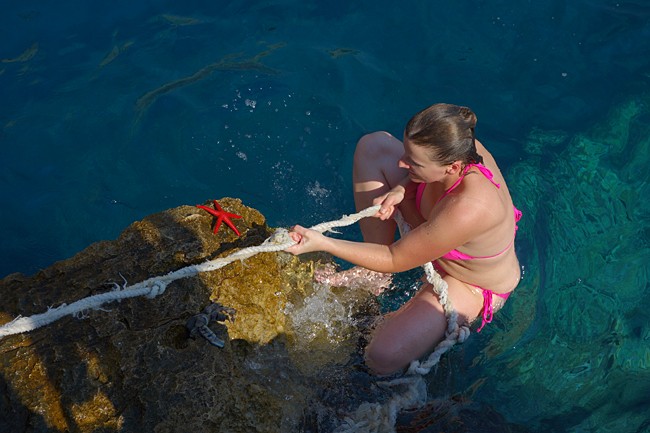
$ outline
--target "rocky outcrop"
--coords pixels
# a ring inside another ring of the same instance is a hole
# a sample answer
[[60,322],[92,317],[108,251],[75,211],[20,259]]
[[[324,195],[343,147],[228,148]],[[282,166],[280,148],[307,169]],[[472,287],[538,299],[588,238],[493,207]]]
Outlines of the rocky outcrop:
[[[289,331],[284,309],[290,301],[304,297],[311,284],[311,261],[303,263],[287,253],[261,253],[243,262],[235,262],[223,269],[172,282],[164,294],[152,299],[136,298],[108,304],[100,311],[87,311],[82,318],[67,317],[33,332],[0,340],[0,431],[70,431],[74,432],[121,431],[278,431],[288,411],[281,406],[299,404],[309,395],[305,388],[287,383],[296,369],[285,348]],[[226,210],[244,216],[235,221],[243,236],[238,237],[224,225],[215,236],[211,231],[212,216],[194,207],[183,206],[150,216],[129,226],[117,240],[97,243],[70,259],[57,263],[31,277],[13,273],[0,282],[1,311],[0,320],[5,323],[18,314],[26,316],[44,312],[47,308],[111,290],[113,283],[134,283],[190,265],[221,256],[240,248],[259,244],[271,234],[263,216],[234,199],[222,199],[221,204]],[[235,321],[209,325],[216,335],[227,342],[223,349],[216,348],[201,338],[191,339],[185,325],[188,319],[213,301],[237,310]],[[256,368],[250,363],[266,355],[271,365]],[[275,377],[264,377],[259,373],[270,368],[276,369]]]

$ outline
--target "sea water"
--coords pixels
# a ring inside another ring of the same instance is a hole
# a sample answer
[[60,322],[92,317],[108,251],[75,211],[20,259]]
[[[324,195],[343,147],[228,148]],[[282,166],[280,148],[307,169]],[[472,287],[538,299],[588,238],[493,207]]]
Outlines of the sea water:
[[[55,3],[3,3],[0,21],[0,198],[0,276],[16,272],[31,274],[101,239],[113,239],[130,223],[167,208],[230,195],[263,212],[271,226],[310,225],[353,212],[351,161],[356,141],[363,133],[381,129],[399,136],[410,115],[437,101],[471,106],[478,116],[477,135],[498,159],[517,206],[524,211],[516,244],[525,275],[520,287],[492,324],[450,355],[455,371],[440,370],[428,378],[431,396],[461,395],[492,407],[506,418],[534,432],[649,432],[650,359],[647,174],[650,145],[650,4],[642,1],[593,0],[533,2],[480,1],[352,2],[129,2],[92,3],[68,0]],[[405,282],[380,297],[387,311],[412,295],[413,287]],[[360,240],[357,228],[349,228],[339,236]]]

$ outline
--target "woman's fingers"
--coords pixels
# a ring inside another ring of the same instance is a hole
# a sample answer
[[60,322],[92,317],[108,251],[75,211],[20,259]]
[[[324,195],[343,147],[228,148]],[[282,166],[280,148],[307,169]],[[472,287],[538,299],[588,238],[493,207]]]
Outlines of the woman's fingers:
[[379,213],[379,217],[381,220],[385,220],[391,218],[392,215],[394,210],[394,206],[390,206],[382,205],[378,213]]
[[298,243],[301,241],[302,237],[303,236],[295,232],[290,232],[289,235],[292,240]]
[[377,197],[373,201],[373,205],[381,205],[380,209],[377,212],[374,217],[382,219],[387,219],[392,213],[392,206],[386,201],[390,193],[387,193]]
[[374,205],[380,204],[381,206],[375,217],[379,218],[382,220],[386,220],[392,217],[395,211],[396,206],[404,199],[404,194],[400,191],[390,191],[377,197],[372,201]]
[[290,247],[285,249],[285,251],[293,254],[297,255],[313,251],[314,245],[310,245],[312,244],[310,236],[310,230],[299,225],[295,225],[291,230],[288,235],[297,243]]

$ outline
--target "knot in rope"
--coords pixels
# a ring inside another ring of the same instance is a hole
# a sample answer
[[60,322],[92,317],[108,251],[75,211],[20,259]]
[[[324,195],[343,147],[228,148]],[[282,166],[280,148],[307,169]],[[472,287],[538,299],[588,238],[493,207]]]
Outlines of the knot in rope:
[[416,375],[423,376],[427,374],[431,370],[429,369],[423,368],[420,361],[419,360],[416,360],[412,361],[406,373],[407,375],[411,375],[415,376]]
[[289,235],[289,231],[284,228],[277,228],[271,236],[264,241],[262,245],[281,245],[289,243],[296,243]]
[[469,337],[471,333],[469,327],[467,326],[463,326],[459,328],[458,339],[458,343],[462,343]]
[[168,283],[158,280],[156,280],[152,285],[150,288],[149,293],[145,295],[146,298],[151,299],[152,299],[161,294],[165,292]]

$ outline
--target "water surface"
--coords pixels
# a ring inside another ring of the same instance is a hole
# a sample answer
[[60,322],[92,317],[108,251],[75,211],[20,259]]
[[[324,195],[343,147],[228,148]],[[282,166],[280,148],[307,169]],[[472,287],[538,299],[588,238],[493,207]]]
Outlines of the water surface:
[[[472,106],[479,118],[477,134],[499,161],[517,204],[525,213],[518,236],[518,250],[526,273],[520,289],[492,326],[451,354],[455,371],[440,370],[429,378],[432,396],[461,394],[493,407],[507,419],[537,432],[648,432],[650,417],[644,401],[650,390],[647,275],[648,247],[647,171],[649,150],[650,6],[643,1],[509,2],[327,2],[177,2],[92,4],[70,0],[51,4],[5,4],[0,22],[0,195],[4,204],[0,213],[0,276],[16,272],[31,274],[100,240],[115,238],[130,222],[167,208],[230,195],[261,211],[272,226],[309,225],[352,212],[351,159],[357,138],[379,128],[398,135],[411,114],[437,101]],[[341,236],[360,239],[354,227]],[[387,302],[401,300],[398,287]]]

